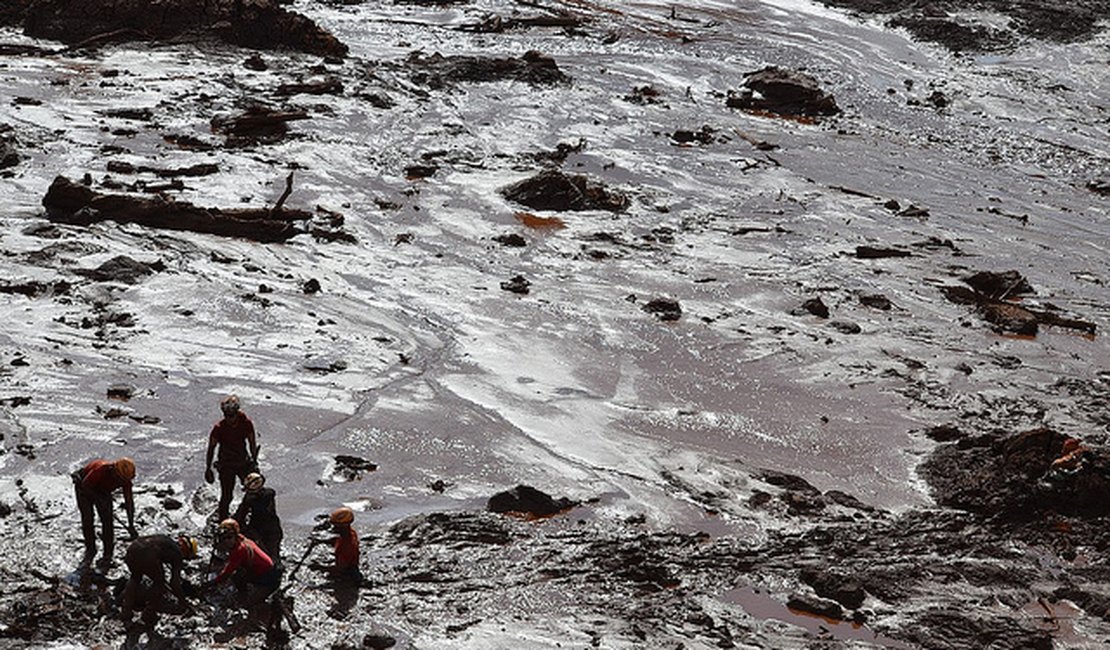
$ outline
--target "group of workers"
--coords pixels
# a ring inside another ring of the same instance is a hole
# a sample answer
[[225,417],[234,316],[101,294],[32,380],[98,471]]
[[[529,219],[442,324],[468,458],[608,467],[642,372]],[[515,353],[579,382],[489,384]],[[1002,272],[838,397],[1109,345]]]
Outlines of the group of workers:
[[[282,577],[281,548],[283,533],[275,502],[276,494],[257,469],[258,446],[252,422],[241,410],[239,399],[233,395],[220,401],[223,418],[212,428],[206,453],[205,480],[212,484],[219,473],[220,493],[213,551],[227,558],[221,571],[201,586],[204,591],[233,578],[238,586],[247,593],[247,605],[249,609],[263,602],[279,588]],[[185,535],[174,538],[167,535],[138,536],[134,523],[134,505],[132,487],[137,472],[134,461],[126,457],[111,461],[99,459],[90,462],[72,474],[81,521],[85,549],[82,565],[89,566],[96,555],[95,518],[99,517],[104,553],[99,564],[109,567],[114,549],[113,493],[119,490],[123,493],[128,531],[132,540],[124,556],[130,575],[124,589],[121,616],[128,624],[136,610],[142,610],[142,621],[151,627],[162,613],[184,613],[188,608],[181,577],[185,561],[198,557],[198,541]],[[336,580],[360,582],[358,535],[353,528],[354,511],[342,506],[328,516],[335,536],[330,540],[311,539],[309,550],[319,541],[332,541],[335,563],[326,567]],[[245,491],[238,507],[230,517],[229,510],[237,480]],[[175,603],[166,599],[168,593],[175,597]],[[165,572],[168,567],[170,575],[167,586]]]

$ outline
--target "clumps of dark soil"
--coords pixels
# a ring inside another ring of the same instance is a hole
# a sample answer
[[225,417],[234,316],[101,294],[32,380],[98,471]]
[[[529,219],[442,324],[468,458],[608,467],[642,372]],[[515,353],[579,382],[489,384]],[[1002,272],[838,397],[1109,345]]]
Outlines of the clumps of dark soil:
[[553,516],[578,505],[579,503],[564,497],[557,499],[533,487],[525,485],[519,485],[513,489],[495,494],[488,501],[486,510],[496,513],[513,513],[539,517]]
[[546,170],[534,176],[511,185],[501,190],[501,194],[507,199],[534,209],[560,211],[602,210],[617,212],[625,210],[630,204],[629,198],[622,193],[610,189],[602,183],[590,179],[585,176],[566,174],[557,170]]
[[506,281],[502,281],[500,284],[500,288],[505,291],[522,295],[527,295],[530,291],[531,282],[521,275],[517,275]]
[[506,247],[513,247],[518,248],[527,246],[527,243],[524,237],[516,233],[507,233],[492,237],[492,240]]
[[[1089,181],[1086,186],[1088,190],[1102,196],[1110,196],[1110,177],[1100,178]],[[0,169],[4,166],[2,161],[2,157],[0,157]]]
[[54,180],[43,199],[48,218],[52,221],[83,226],[103,221],[115,221],[119,223],[134,223],[153,228],[189,231],[250,239],[262,242],[280,242],[305,231],[295,226],[295,222],[309,220],[312,214],[298,210],[238,209],[222,210],[215,208],[205,208],[160,197],[138,197],[122,194],[103,194],[94,191],[84,185],[60,176]]
[[791,311],[791,315],[801,315],[810,314],[825,319],[829,318],[830,314],[830,310],[820,297],[815,297],[806,300],[798,307]]
[[289,133],[288,122],[309,119],[308,112],[301,110],[287,110],[275,109],[260,105],[252,105],[241,114],[216,116],[211,121],[212,131],[226,135],[228,146],[241,146],[259,143],[273,143],[281,140]]
[[62,280],[51,282],[47,282],[31,281],[0,284],[0,294],[16,294],[25,296],[29,298],[36,298],[51,295],[63,295],[68,294],[72,286],[69,282]]
[[1049,514],[1071,515],[1092,518],[1110,515],[1110,466],[1101,450],[1086,450],[1077,471],[1051,472],[1053,461],[1063,456],[1068,436],[1049,428],[1040,428],[1014,435],[1001,437],[986,436],[962,438],[942,446],[922,465],[921,472],[932,487],[937,501],[943,505],[1010,521],[1040,519]]
[[657,298],[648,302],[641,307],[642,310],[655,316],[662,321],[676,321],[681,318],[683,311],[678,300],[667,298]]
[[703,126],[698,130],[688,130],[682,129],[674,131],[670,136],[671,140],[677,144],[691,144],[695,143],[705,145],[712,144],[716,139],[717,130],[707,126]]
[[635,104],[643,105],[662,104],[661,98],[662,94],[658,89],[652,86],[640,86],[633,88],[631,92],[623,97],[624,101]]
[[435,89],[440,89],[459,83],[472,82],[518,81],[538,86],[546,86],[569,83],[570,79],[558,67],[554,59],[532,49],[520,57],[499,58],[470,56],[443,56],[437,52],[427,57],[418,52],[410,55],[406,63],[414,71],[413,82]]
[[165,270],[165,265],[160,261],[149,263],[140,262],[129,257],[121,255],[110,259],[94,269],[75,269],[75,273],[99,282],[120,282],[128,284],[134,284],[148,276]]
[[[851,610],[859,609],[863,604],[866,598],[866,591],[858,579],[841,570],[824,567],[808,567],[801,570],[800,575],[801,580],[810,586],[818,596],[834,601],[844,608]],[[836,619],[842,616],[831,616]]]
[[26,34],[34,37],[51,39],[78,46],[112,40],[164,40],[201,36],[211,36],[232,44],[259,49],[289,48],[321,56],[342,57],[347,54],[347,46],[303,15],[283,9],[276,0],[255,0],[245,3],[234,0],[161,0],[154,11],[145,0],[38,0],[29,5],[23,23]]
[[356,456],[339,454],[335,456],[335,466],[333,474],[336,480],[349,481],[360,480],[364,472],[372,472],[377,470],[377,464],[362,458]]
[[479,33],[500,33],[512,30],[535,28],[561,28],[565,30],[578,30],[588,22],[588,18],[563,10],[549,9],[554,13],[533,15],[527,16],[517,15],[505,16],[494,14],[489,14],[476,23],[460,27],[460,31],[467,31]]
[[839,114],[840,110],[833,97],[820,89],[818,82],[814,77],[803,73],[771,66],[761,70],[745,74],[745,86],[738,92],[729,94],[727,101],[729,107],[753,111],[763,111],[779,115],[799,117],[817,117]]

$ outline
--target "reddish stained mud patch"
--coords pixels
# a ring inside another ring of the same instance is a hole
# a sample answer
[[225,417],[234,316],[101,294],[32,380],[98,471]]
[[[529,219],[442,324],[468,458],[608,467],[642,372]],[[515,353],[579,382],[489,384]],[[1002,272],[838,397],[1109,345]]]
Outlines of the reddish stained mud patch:
[[557,217],[543,217],[527,212],[518,212],[513,215],[521,224],[527,227],[538,230],[560,230],[566,228],[566,223],[561,219]]
[[915,646],[880,635],[863,625],[838,620],[792,609],[775,599],[750,587],[737,587],[718,596],[722,601],[740,606],[751,616],[765,620],[772,619],[782,621],[807,630],[813,634],[828,636],[841,641],[862,641],[899,650],[909,650]]
[[782,114],[760,109],[743,109],[745,113],[759,117],[769,118],[785,120],[807,125],[814,125],[818,124],[818,119],[812,116],[800,115],[794,115]]

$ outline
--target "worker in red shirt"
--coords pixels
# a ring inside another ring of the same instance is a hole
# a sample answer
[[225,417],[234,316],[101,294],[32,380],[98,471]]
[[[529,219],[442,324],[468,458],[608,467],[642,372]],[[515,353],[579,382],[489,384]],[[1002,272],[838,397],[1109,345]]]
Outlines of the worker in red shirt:
[[361,580],[361,572],[359,568],[360,551],[358,534],[353,528],[354,513],[352,509],[347,507],[340,507],[331,513],[329,520],[336,535],[334,542],[334,550],[335,562],[332,572],[335,577],[340,579]]
[[219,521],[227,519],[237,480],[242,480],[251,472],[257,469],[258,447],[252,422],[240,409],[240,402],[238,396],[232,395],[221,400],[220,406],[224,416],[213,428],[210,434],[206,455],[205,480],[211,484],[216,480],[213,470],[213,456],[218,456],[215,465],[219,472],[220,486],[221,493],[217,512]]
[[94,515],[101,520],[101,535],[105,551],[99,563],[110,565],[114,549],[113,492],[122,488],[129,535],[133,538],[137,537],[134,521],[134,507],[132,485],[137,470],[131,458],[123,457],[113,461],[99,459],[93,460],[71,474],[75,487],[77,505],[80,513],[85,550],[82,565],[88,566],[96,554]]
[[281,569],[256,543],[241,534],[238,522],[233,519],[226,519],[219,524],[216,542],[220,549],[228,553],[226,563],[220,572],[206,587],[218,585],[240,570],[248,586],[253,588],[248,597],[248,607],[252,607],[262,602],[279,587],[281,576]]

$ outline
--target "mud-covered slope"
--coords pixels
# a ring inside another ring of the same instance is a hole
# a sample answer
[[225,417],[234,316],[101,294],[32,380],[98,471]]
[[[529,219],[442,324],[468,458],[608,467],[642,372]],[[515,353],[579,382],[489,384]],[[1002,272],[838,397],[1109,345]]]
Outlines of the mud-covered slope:
[[[10,96],[0,106],[0,306],[6,318],[0,341],[0,533],[6,541],[0,634],[13,647],[121,645],[129,638],[117,617],[123,543],[106,575],[75,572],[81,541],[68,472],[89,458],[131,455],[137,463],[137,519],[141,533],[210,532],[216,493],[203,479],[204,445],[222,394],[238,392],[260,435],[261,463],[286,528],[287,589],[304,630],[270,637],[228,609],[230,593],[211,594],[187,617],[166,617],[144,643],[189,646],[510,648],[1098,647],[1108,635],[1103,522],[1110,358],[1102,336],[1110,323],[1105,118],[1106,34],[1085,24],[1060,37],[1024,27],[1036,10],[1078,16],[1094,4],[933,4],[925,18],[1005,38],[950,50],[883,21],[926,13],[925,5],[851,7],[883,14],[881,20],[811,2],[509,3],[481,1],[441,3],[295,3],[291,8],[350,48],[344,60],[316,50],[246,50],[210,39],[158,40],[130,31],[70,49],[8,29],[0,33],[0,77]],[[320,515],[343,503],[356,508],[366,583],[344,591],[299,561]],[[542,519],[486,512],[487,498],[520,483],[582,505]],[[1079,473],[1051,472],[1071,437],[1091,451]],[[198,13],[204,35],[227,26]],[[189,582],[207,577],[194,562]]]

